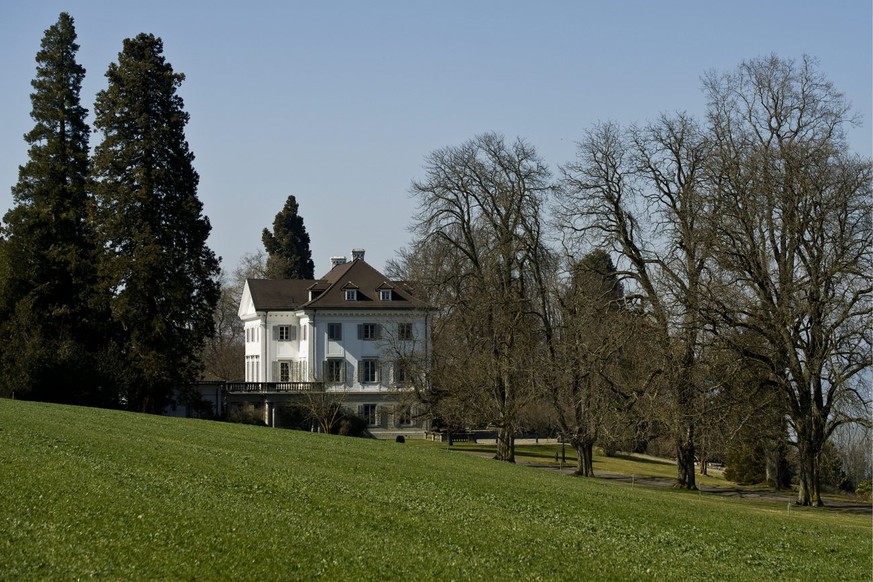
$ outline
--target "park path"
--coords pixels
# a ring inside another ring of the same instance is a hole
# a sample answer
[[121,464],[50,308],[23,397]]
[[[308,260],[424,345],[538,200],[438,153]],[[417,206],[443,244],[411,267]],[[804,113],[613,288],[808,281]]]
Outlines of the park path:
[[[713,495],[723,497],[733,497],[754,502],[757,501],[780,502],[793,505],[795,494],[791,491],[770,491],[752,490],[737,486],[727,486],[699,485],[698,487],[702,494]],[[643,477],[597,471],[594,478],[619,482],[634,486],[665,488],[671,488],[675,482],[671,479],[655,477]],[[873,504],[832,496],[826,496],[824,509],[849,513],[873,515]],[[566,475],[572,475],[576,466],[566,465],[562,468],[549,463],[541,463],[533,461],[520,461],[518,465],[547,470],[558,471]]]

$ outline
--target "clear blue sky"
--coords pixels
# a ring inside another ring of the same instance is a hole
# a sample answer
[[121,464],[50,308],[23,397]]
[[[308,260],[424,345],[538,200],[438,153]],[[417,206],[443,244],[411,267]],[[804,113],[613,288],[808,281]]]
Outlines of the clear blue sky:
[[553,169],[573,158],[575,143],[595,121],[642,122],[681,109],[700,116],[704,107],[700,78],[707,70],[730,71],[744,60],[774,53],[792,59],[809,53],[862,116],[863,125],[848,133],[853,151],[871,156],[871,79],[873,46],[871,0],[825,2],[784,0],[600,2],[578,0],[523,2],[510,0],[242,2],[172,0],[126,1],[0,0],[0,215],[12,204],[10,189],[27,154],[22,135],[32,127],[29,96],[42,32],[65,10],[75,18],[80,47],[79,61],[87,70],[81,101],[89,109],[125,39],[147,31],[163,38],[166,59],[187,78],[180,91],[191,118],[187,133],[201,179],[199,194],[213,227],[210,245],[230,272],[243,254],[261,249],[260,234],[293,193],[310,236],[317,276],[328,270],[330,255],[348,255],[351,247],[366,247],[368,262],[379,268],[411,239],[407,228],[416,207],[408,192],[411,179],[422,176],[422,161],[433,149],[458,144],[486,130],[526,138]]

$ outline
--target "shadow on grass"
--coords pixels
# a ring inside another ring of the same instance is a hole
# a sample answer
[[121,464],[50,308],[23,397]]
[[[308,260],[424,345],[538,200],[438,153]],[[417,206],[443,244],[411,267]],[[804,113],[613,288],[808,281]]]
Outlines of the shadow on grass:
[[615,454],[610,458],[620,459],[636,463],[662,465],[671,466],[676,464],[671,461],[661,459],[647,458],[623,454]]

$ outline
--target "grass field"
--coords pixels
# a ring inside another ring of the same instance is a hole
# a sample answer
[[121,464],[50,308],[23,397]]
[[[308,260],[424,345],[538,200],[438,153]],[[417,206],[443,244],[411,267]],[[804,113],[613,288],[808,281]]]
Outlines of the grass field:
[[430,447],[91,409],[0,400],[0,579],[71,579],[89,577],[124,579],[537,580],[617,579],[830,580],[871,580],[871,517],[816,510],[746,503],[671,490],[632,488],[621,483],[569,477]]

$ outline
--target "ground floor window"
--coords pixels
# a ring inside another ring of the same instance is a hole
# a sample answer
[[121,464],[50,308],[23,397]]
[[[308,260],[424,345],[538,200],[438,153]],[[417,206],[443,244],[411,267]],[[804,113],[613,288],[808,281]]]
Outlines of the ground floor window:
[[398,405],[395,409],[395,421],[398,427],[409,426],[413,424],[413,417],[412,410],[410,406],[402,406]]
[[289,382],[291,379],[291,362],[285,361],[279,362],[279,382]]
[[377,404],[362,404],[359,409],[360,416],[367,420],[368,426],[374,426],[378,424],[377,411]]

